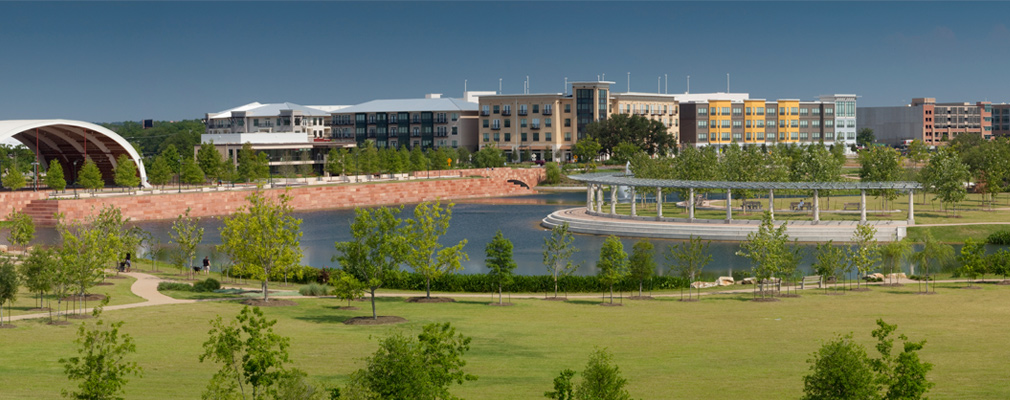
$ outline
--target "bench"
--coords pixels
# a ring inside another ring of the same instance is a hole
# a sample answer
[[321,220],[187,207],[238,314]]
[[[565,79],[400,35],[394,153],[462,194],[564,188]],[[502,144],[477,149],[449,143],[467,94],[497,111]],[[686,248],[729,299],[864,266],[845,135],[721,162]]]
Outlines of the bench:
[[850,207],[855,210],[860,210],[861,208],[861,203],[845,203],[843,209],[844,210],[848,210],[851,208]]
[[704,196],[702,195],[697,195],[696,194],[694,203],[696,207],[699,207],[704,206]]
[[810,203],[804,202],[801,207],[800,202],[791,202],[790,205],[790,210],[799,211],[804,209],[807,210],[811,210],[812,204]]
[[746,201],[742,203],[742,209],[745,211],[760,211],[762,210],[762,206],[761,202],[757,201]]
[[805,289],[805,286],[808,284],[812,285],[816,283],[819,289],[822,287],[822,281],[820,275],[813,275],[811,276],[804,276],[800,284],[800,290]]

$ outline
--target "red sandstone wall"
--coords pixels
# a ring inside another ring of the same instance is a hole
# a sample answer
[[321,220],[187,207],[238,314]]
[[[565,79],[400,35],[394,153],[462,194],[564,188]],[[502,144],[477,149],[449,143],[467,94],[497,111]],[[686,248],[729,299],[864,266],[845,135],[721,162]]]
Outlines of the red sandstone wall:
[[[12,208],[13,209],[20,212],[34,200],[43,199],[47,198],[49,191],[43,191],[36,192],[32,191],[19,191],[15,192],[5,191],[0,191],[0,214],[5,215],[9,214]],[[0,219],[4,218],[1,215]]]
[[[507,182],[508,179],[518,179],[533,187],[544,177],[543,169],[497,169],[493,171],[477,170],[431,171],[442,176],[459,176],[461,171],[465,176],[483,175],[488,176],[462,179],[430,180],[295,187],[288,189],[279,188],[265,190],[268,195],[275,196],[286,192],[292,197],[291,204],[296,210],[312,210],[356,207],[361,206],[406,204],[439,199],[445,200],[487,197],[529,193],[529,189]],[[120,208],[125,216],[135,221],[167,219],[175,218],[189,208],[191,215],[200,217],[230,214],[247,203],[245,199],[250,190],[186,193],[170,193],[154,195],[139,195],[59,200],[37,200],[29,205],[27,211],[40,225],[55,225],[54,212],[60,212],[70,219],[82,219],[108,205],[114,205]]]

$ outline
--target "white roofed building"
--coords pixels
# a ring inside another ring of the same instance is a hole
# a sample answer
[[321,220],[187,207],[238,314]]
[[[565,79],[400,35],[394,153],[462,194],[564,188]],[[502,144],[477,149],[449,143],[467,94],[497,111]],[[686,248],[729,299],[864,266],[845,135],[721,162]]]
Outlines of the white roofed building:
[[471,97],[469,93],[464,93],[464,98],[445,98],[438,94],[427,94],[425,98],[411,99],[391,99],[375,100],[331,112],[331,129],[333,136],[339,140],[352,140],[358,144],[371,139],[379,148],[386,147],[396,148],[403,146],[410,148],[419,146],[423,149],[446,147],[457,148],[462,146],[476,151],[477,144],[478,104],[464,100]]

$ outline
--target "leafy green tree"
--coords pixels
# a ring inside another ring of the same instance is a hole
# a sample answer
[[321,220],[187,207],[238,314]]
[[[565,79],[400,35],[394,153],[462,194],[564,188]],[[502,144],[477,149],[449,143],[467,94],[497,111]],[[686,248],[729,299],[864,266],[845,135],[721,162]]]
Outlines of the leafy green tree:
[[268,283],[272,270],[285,271],[300,264],[302,256],[300,241],[302,234],[300,227],[302,220],[291,216],[290,196],[283,194],[278,195],[276,200],[268,199],[264,193],[257,191],[246,197],[249,203],[230,216],[224,218],[224,225],[219,229],[222,243],[218,248],[227,254],[229,258],[261,280],[261,286],[264,301],[268,301]]
[[470,348],[471,338],[456,333],[456,329],[448,323],[433,323],[425,325],[415,341],[397,332],[380,340],[379,347],[374,354],[366,359],[366,367],[351,374],[351,379],[346,391],[350,393],[364,393],[360,398],[375,399],[435,399],[460,400],[449,392],[450,385],[476,380],[476,376],[463,372],[467,362],[462,358]]
[[419,146],[416,146],[410,149],[410,160],[409,167],[412,172],[422,171],[427,169],[428,161],[424,154]]
[[[860,164],[859,176],[862,181],[883,182],[889,182],[901,180],[901,164],[900,155],[897,150],[888,147],[880,146],[875,146],[864,150],[860,151],[858,156]],[[873,196],[880,196],[889,201],[894,200],[898,195],[897,191],[890,189],[869,190]]]
[[472,155],[469,149],[463,146],[456,148],[455,163],[457,167],[460,167],[468,165],[470,161]]
[[334,243],[338,254],[333,257],[333,261],[339,261],[342,268],[367,286],[370,292],[373,319],[377,319],[375,307],[375,291],[382,286],[388,276],[397,272],[407,253],[406,242],[400,230],[401,220],[398,216],[402,210],[402,206],[398,208],[381,207],[373,209],[355,208],[355,217],[351,224],[351,233],[353,238],[351,241]]
[[165,187],[164,186],[171,181],[171,170],[169,165],[164,156],[157,156],[148,170],[147,169],[149,183],[153,185]]
[[272,398],[278,384],[292,372],[285,369],[284,364],[290,362],[288,351],[290,340],[274,332],[273,328],[277,320],[268,320],[258,307],[250,308],[246,305],[232,322],[226,324],[220,316],[211,322],[212,329],[208,333],[209,338],[203,345],[204,351],[199,358],[200,362],[206,361],[221,364],[221,368],[212,376],[203,395],[204,399],[238,398],[237,393],[244,399],[248,390],[250,399],[263,399]]
[[575,156],[577,161],[583,163],[589,163],[596,159],[602,151],[602,145],[596,140],[590,137],[586,137],[577,141],[574,145],[572,151]]
[[626,142],[621,142],[612,151],[612,160],[620,164],[624,164],[632,159],[637,153],[644,153],[637,145]]
[[495,146],[486,146],[477,151],[473,156],[473,161],[476,168],[489,168],[502,167],[505,162],[505,157],[503,152]]
[[929,148],[921,139],[914,139],[908,147],[908,159],[913,162],[913,166],[915,169],[919,169],[919,164],[929,159]]
[[985,255],[985,246],[984,242],[977,241],[969,236],[960,250],[960,254],[958,257],[958,262],[960,265],[959,273],[968,278],[968,285],[972,287],[972,280],[977,279],[978,275],[985,273],[987,265]]
[[876,228],[871,225],[864,223],[859,223],[853,234],[852,241],[854,245],[850,250],[848,255],[851,265],[855,268],[858,273],[857,282],[857,289],[859,286],[859,282],[880,263],[881,258],[880,253],[880,247],[876,239]]
[[124,154],[119,156],[116,167],[114,171],[114,183],[120,187],[129,188],[137,187],[140,182],[140,178],[138,175],[137,167],[133,160]]
[[953,150],[946,147],[940,147],[932,156],[929,162],[922,172],[922,178],[928,188],[936,194],[934,199],[939,199],[946,209],[956,211],[956,205],[966,197],[966,191],[965,184],[970,176],[967,166],[961,160],[958,154]]
[[552,162],[545,163],[545,184],[556,184],[560,183],[561,179],[561,169],[556,163]]
[[[751,261],[754,275],[759,283],[768,281],[781,270],[784,263],[792,260],[793,253],[786,247],[789,239],[785,223],[776,228],[771,219],[770,213],[766,211],[763,216],[761,224],[756,232],[749,233],[747,242],[741,244],[742,250],[736,253],[747,258]],[[765,298],[765,290],[760,290],[760,297]]]
[[9,229],[7,239],[9,243],[19,248],[24,249],[34,239],[35,233],[35,228],[34,223],[31,217],[25,213],[16,211],[12,208],[11,212],[6,218]]
[[857,146],[865,148],[870,147],[875,141],[875,135],[873,129],[869,128],[863,128],[858,131],[856,141]]
[[356,148],[357,160],[357,168],[361,174],[362,173],[370,175],[376,173],[379,169],[379,158],[378,151],[373,141],[367,139],[360,147]]
[[63,191],[66,187],[66,181],[64,175],[63,168],[59,161],[54,159],[49,162],[49,167],[46,172],[46,176],[44,182],[46,185],[54,191]]
[[513,271],[517,265],[513,258],[513,246],[512,242],[503,236],[501,230],[498,230],[492,240],[487,243],[485,247],[485,263],[498,289],[499,299],[499,305],[503,304],[502,301],[502,288],[510,283],[513,275]]
[[180,269],[180,274],[189,270],[191,277],[193,271],[192,267],[196,254],[196,249],[202,241],[204,232],[203,228],[199,227],[200,218],[194,218],[190,217],[191,208],[187,208],[184,214],[178,216],[174,222],[169,233],[172,242],[176,244],[178,248],[178,252],[182,255],[181,260],[184,264],[177,265]]
[[[833,240],[826,243],[817,244],[815,254],[815,262],[812,266],[815,272],[821,276],[823,282],[827,282],[829,277],[833,277],[840,281],[843,275],[849,268],[849,261],[846,257],[846,252],[841,248],[834,245]],[[827,291],[827,285],[823,288]],[[837,290],[838,285],[834,286]]]
[[628,273],[628,264],[627,255],[623,248],[622,242],[615,236],[611,235],[605,241],[601,249],[600,256],[597,266],[600,270],[599,275],[601,281],[609,286],[610,290],[610,303],[613,304],[613,285],[623,279]]
[[[831,152],[822,145],[811,145],[804,147],[802,152],[792,166],[791,180],[798,182],[837,182],[842,180],[842,167],[844,162],[833,156]],[[831,193],[826,190],[821,190],[819,194],[827,196]]]
[[248,182],[269,177],[269,161],[265,153],[260,152],[258,153],[253,149],[251,144],[247,142],[242,147],[239,152],[237,170],[239,180],[243,182]]
[[553,227],[550,236],[544,239],[543,250],[543,262],[547,268],[552,277],[554,285],[554,294],[557,299],[559,280],[570,274],[576,270],[578,266],[571,262],[572,255],[578,250],[573,246],[574,238],[573,234],[569,230],[569,224],[566,222],[561,225]]
[[[98,318],[93,328],[89,328],[86,323],[82,323],[78,330],[78,336],[76,340],[78,356],[67,358],[62,358],[58,361],[63,365],[65,374],[72,381],[81,381],[78,386],[78,391],[61,391],[64,397],[81,400],[103,400],[124,399],[120,396],[124,391],[124,387],[129,381],[128,376],[142,377],[143,369],[134,361],[127,361],[130,354],[136,353],[136,345],[131,335],[119,333],[124,321],[106,324],[104,320]],[[96,307],[92,314],[96,318],[100,317],[103,306],[109,302],[107,297],[100,307]]]
[[21,277],[22,284],[31,292],[38,293],[38,307],[43,307],[43,299],[45,293],[51,291],[54,283],[55,275],[55,254],[52,249],[42,246],[35,246],[29,253],[19,267],[18,271]]
[[182,156],[174,144],[169,144],[160,152],[160,156],[165,159],[170,169],[173,174],[181,174],[182,170]]
[[923,399],[925,394],[935,384],[927,380],[926,375],[933,367],[932,363],[921,362],[917,352],[924,347],[925,341],[912,342],[903,334],[899,335],[899,339],[903,341],[903,351],[896,356],[892,355],[894,340],[888,337],[898,328],[879,319],[877,321],[878,328],[872,332],[872,336],[878,340],[876,348],[882,357],[870,361],[871,366],[877,375],[877,382],[887,389],[881,399],[888,400],[914,400]]
[[345,174],[346,170],[346,149],[331,148],[327,156],[326,171],[328,172],[333,176],[337,176]]
[[803,377],[804,387],[804,393],[803,400],[850,400],[878,399],[879,386],[864,347],[854,342],[852,335],[847,334],[825,344],[807,360],[810,365],[811,373]]
[[[926,281],[925,293],[929,293],[929,282],[932,271],[939,270],[941,266],[953,259],[954,255],[952,246],[940,242],[933,237],[930,231],[927,230],[924,235],[920,238],[919,243],[923,249],[913,254],[912,259],[918,266],[922,267],[922,273],[923,278],[919,279],[920,283],[924,278]],[[935,282],[934,284],[934,293],[935,291]]]
[[668,245],[668,252],[665,257],[669,266],[670,272],[679,274],[686,282],[688,286],[689,299],[691,298],[690,285],[698,276],[707,264],[711,262],[712,258],[709,248],[711,241],[702,242],[702,238],[691,235],[687,242],[673,245]]
[[182,182],[191,185],[200,184],[205,182],[206,178],[203,171],[197,163],[191,158],[184,159],[182,174]]
[[582,379],[575,389],[575,398],[579,400],[631,400],[630,396],[626,388],[628,379],[623,378],[619,367],[613,363],[613,355],[606,350],[597,348],[590,356],[589,360],[581,375]]
[[[110,253],[114,254],[114,246],[108,236],[90,221],[65,221],[61,216],[56,229],[60,233],[62,244],[59,249],[59,262],[66,267],[66,278],[67,284],[73,292],[84,300],[87,290],[95,285],[97,278],[101,275],[101,270]],[[86,306],[86,302],[82,300],[82,308]]]
[[655,274],[656,268],[656,264],[654,260],[654,245],[647,240],[639,240],[633,246],[632,253],[629,259],[629,275],[639,283],[639,297],[642,297],[643,285],[645,280],[649,279]]
[[896,273],[900,272],[902,262],[908,259],[912,253],[911,241],[905,239],[893,241],[880,247],[881,264],[886,268],[891,285],[896,285],[893,278]]
[[339,270],[337,279],[332,280],[331,283],[334,287],[333,294],[339,299],[348,301],[348,307],[351,301],[362,296],[364,292],[365,285],[354,277],[355,276],[345,271]]
[[11,167],[7,168],[2,178],[3,186],[13,191],[23,188],[26,184],[26,180],[23,174],[15,165]]
[[202,143],[196,155],[197,162],[205,177],[215,180],[220,178],[224,161],[221,153],[217,150],[212,142],[208,143]]
[[676,144],[673,137],[662,122],[657,120],[651,120],[640,115],[626,114],[615,114],[608,118],[592,122],[586,126],[587,137],[599,143],[604,153],[613,155],[621,143],[631,144],[650,155],[666,156]]
[[468,255],[462,251],[467,242],[466,238],[453,247],[443,247],[439,242],[439,238],[447,233],[452,215],[453,204],[449,203],[445,207],[441,207],[440,202],[424,202],[417,205],[414,210],[413,217],[407,220],[403,232],[406,243],[406,256],[405,261],[414,271],[425,277],[426,287],[426,297],[430,299],[430,287],[431,281],[445,274],[450,274],[462,269],[461,261],[469,260]]
[[545,392],[544,396],[550,399],[557,400],[575,400],[574,393],[574,385],[572,380],[576,372],[570,369],[566,369],[560,372],[559,376],[554,379],[554,391]]
[[95,163],[91,159],[87,159],[80,171],[79,182],[82,187],[88,190],[92,190],[92,191],[104,188],[105,182],[99,169]]
[[1003,276],[1005,282],[1007,276],[1010,275],[1010,252],[1005,249],[1000,249],[995,253],[987,255],[987,261],[992,273]]
[[3,326],[3,305],[8,304],[8,319],[10,312],[10,303],[16,300],[20,283],[20,276],[17,271],[14,260],[8,257],[0,257],[0,326]]

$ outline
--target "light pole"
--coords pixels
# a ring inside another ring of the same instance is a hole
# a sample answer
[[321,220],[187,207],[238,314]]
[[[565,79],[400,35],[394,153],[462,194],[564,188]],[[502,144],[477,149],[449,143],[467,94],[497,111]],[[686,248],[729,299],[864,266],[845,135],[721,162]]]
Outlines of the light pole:
[[32,163],[35,172],[34,177],[34,182],[33,191],[37,192],[38,184],[38,171],[39,173],[38,167],[39,163],[37,161]]
[[78,176],[77,174],[76,167],[77,163],[81,160],[78,159],[74,160],[72,164],[73,164],[74,176],[73,174],[74,179],[73,184],[74,188],[74,192],[75,198],[78,198],[77,187]]

